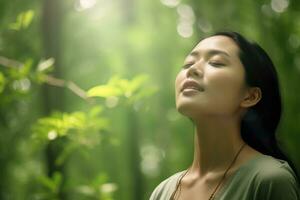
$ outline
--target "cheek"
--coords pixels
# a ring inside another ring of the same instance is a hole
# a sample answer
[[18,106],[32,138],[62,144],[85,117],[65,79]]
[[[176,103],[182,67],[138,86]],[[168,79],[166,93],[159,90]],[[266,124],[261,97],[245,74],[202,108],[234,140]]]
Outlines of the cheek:
[[219,71],[219,73],[212,73],[208,76],[207,77],[207,86],[209,87],[212,97],[220,102],[220,103],[224,104],[235,104],[239,102],[240,100],[242,88],[244,83],[244,79],[243,74],[242,72],[236,73],[238,72],[228,71]]
[[181,70],[177,75],[175,81],[175,89],[176,95],[177,95],[180,89],[180,86],[184,78],[184,74],[185,74],[183,70]]

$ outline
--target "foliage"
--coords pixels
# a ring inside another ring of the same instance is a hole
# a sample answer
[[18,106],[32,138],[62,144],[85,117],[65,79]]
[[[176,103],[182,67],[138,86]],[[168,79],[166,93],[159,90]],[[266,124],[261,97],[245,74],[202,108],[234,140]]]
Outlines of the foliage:
[[29,11],[21,12],[17,17],[17,18],[16,22],[10,24],[9,28],[13,30],[17,30],[16,31],[23,29],[26,29],[30,24],[34,16],[34,11],[32,10],[27,10]]
[[154,94],[157,90],[157,88],[153,86],[146,85],[147,81],[150,78],[146,75],[138,75],[131,80],[123,79],[118,76],[114,76],[109,80],[107,84],[93,87],[94,88],[89,89],[87,93],[89,97],[102,97],[107,98],[118,97],[122,97],[128,99],[128,102],[132,104],[133,103],[137,101],[150,96]]
[[136,200],[148,199],[155,186],[164,178],[188,165],[192,158],[193,150],[190,145],[193,141],[192,128],[188,121],[184,121],[177,112],[174,105],[174,79],[186,55],[201,37],[221,29],[233,29],[260,43],[269,52],[277,67],[282,85],[282,93],[284,105],[284,114],[279,133],[288,151],[298,167],[300,166],[299,153],[299,112],[297,87],[299,82],[300,18],[299,12],[300,4],[295,1],[276,0],[266,1],[227,1],[219,10],[219,1],[174,0],[148,1],[127,0],[123,1],[87,0],[61,1],[56,0],[34,1],[30,0],[22,1],[11,0],[0,2],[0,158],[1,166],[0,199],[97,199],[101,200],[124,199]]
[[65,160],[68,155],[77,148],[81,147],[90,148],[96,145],[100,144],[102,134],[100,133],[108,130],[109,126],[109,122],[107,118],[100,116],[102,109],[101,107],[93,107],[88,113],[82,112],[77,111],[73,113],[67,113],[55,112],[51,115],[49,117],[39,118],[37,122],[33,124],[32,133],[32,139],[36,140],[40,142],[46,142],[64,137],[69,141],[67,144],[64,144],[64,149],[56,161],[56,165],[61,165]]

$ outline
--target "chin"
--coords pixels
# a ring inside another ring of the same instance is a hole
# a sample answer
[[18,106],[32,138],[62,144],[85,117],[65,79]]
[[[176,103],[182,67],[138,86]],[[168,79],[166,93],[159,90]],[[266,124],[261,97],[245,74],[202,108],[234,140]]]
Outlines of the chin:
[[200,112],[195,109],[195,105],[187,104],[180,104],[176,106],[178,107],[177,108],[178,112],[187,117],[192,118],[198,114],[196,113]]
[[191,119],[197,119],[200,117],[208,116],[213,115],[218,115],[219,112],[220,114],[220,110],[213,109],[213,110],[208,108],[210,107],[207,105],[198,104],[194,102],[188,102],[184,101],[180,102],[180,101],[176,103],[176,108],[179,113]]

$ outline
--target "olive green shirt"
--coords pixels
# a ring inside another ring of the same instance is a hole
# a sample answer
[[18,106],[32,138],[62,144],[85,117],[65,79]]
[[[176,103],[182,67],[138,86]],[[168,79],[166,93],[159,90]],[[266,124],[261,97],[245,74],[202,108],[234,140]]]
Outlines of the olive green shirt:
[[[280,160],[267,155],[259,155],[252,158],[237,169],[227,180],[224,184],[215,194],[214,200],[300,200],[299,184],[297,183],[295,175],[293,171],[286,161]],[[171,195],[175,189],[178,180],[185,171],[177,173],[160,183],[155,189],[151,195],[150,200],[169,200]]]

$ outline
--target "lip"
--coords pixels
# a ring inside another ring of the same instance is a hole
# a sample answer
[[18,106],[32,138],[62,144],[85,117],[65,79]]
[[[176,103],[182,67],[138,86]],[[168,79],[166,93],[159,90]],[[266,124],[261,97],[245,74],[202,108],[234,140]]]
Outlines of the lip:
[[186,89],[190,89],[202,92],[203,90],[204,92],[204,89],[198,82],[194,80],[189,79],[183,82],[180,92],[181,90],[181,92],[184,91]]

